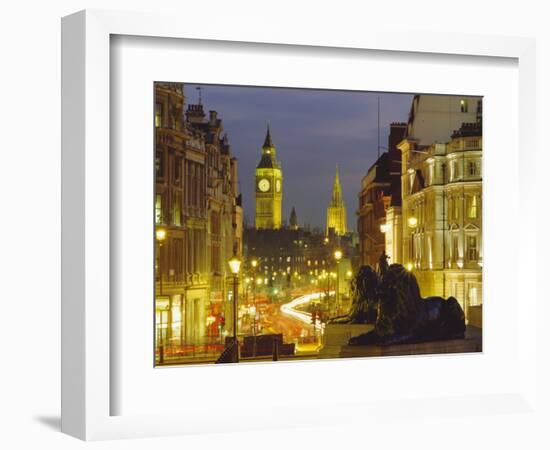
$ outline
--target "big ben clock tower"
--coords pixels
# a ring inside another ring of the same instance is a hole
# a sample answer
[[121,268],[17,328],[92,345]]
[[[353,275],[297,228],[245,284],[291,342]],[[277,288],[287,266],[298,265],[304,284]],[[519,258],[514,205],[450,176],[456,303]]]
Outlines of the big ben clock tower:
[[255,225],[256,229],[280,229],[282,221],[282,172],[280,164],[276,158],[276,149],[271,138],[269,126],[268,126],[266,135],[262,150],[262,157],[256,169],[255,178],[255,190],[256,194],[255,213]]

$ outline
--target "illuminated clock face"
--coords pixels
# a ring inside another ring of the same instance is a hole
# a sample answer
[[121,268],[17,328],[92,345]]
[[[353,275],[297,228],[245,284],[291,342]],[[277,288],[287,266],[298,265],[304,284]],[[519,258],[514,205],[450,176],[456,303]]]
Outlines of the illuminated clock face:
[[277,179],[276,182],[276,191],[279,192],[281,191],[281,180]]
[[261,192],[267,192],[270,188],[270,184],[269,180],[264,178],[265,179],[261,179],[258,183],[258,187]]

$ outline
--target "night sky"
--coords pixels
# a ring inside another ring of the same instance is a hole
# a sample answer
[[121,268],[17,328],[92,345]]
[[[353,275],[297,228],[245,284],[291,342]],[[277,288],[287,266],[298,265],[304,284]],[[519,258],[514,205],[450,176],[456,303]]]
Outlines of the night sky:
[[[380,145],[386,148],[390,122],[407,121],[412,98],[410,94],[385,94],[361,92],[209,85],[200,85],[202,90],[202,100],[205,110],[216,110],[231,144],[233,154],[238,158],[240,187],[243,197],[244,215],[250,226],[254,224],[254,184],[255,168],[259,160],[268,122],[271,128],[271,133],[283,171],[283,221],[288,221],[292,206],[296,208],[299,223],[325,229],[326,209],[330,200],[336,165],[340,168],[340,176],[347,212],[348,228],[356,229],[356,215],[361,179],[377,157],[377,98],[380,97]],[[186,103],[197,103],[199,92],[196,85],[185,84]]]

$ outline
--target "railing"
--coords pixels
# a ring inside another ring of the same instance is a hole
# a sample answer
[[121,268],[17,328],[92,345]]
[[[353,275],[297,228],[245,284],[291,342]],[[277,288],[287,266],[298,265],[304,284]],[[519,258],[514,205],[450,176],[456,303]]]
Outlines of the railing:
[[218,358],[225,348],[224,344],[217,342],[203,342],[201,343],[190,344],[168,343],[161,344],[156,346],[155,353],[156,358],[160,363],[167,362],[170,360],[187,359],[197,359],[214,360]]

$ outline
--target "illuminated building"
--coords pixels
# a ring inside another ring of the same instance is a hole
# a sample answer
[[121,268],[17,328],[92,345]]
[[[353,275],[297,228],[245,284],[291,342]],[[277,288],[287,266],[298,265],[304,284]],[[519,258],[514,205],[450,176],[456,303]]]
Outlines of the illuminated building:
[[269,127],[268,126],[264,143],[262,147],[262,155],[255,172],[255,225],[256,229],[266,229],[276,230],[281,228],[282,222],[282,186],[283,178],[281,165],[276,158],[276,148],[272,140]]
[[[400,252],[396,252],[395,248],[400,249],[401,245],[400,226],[400,221],[395,219],[395,211],[400,216],[401,194],[401,181],[400,177],[401,163],[401,154],[396,145],[404,136],[406,129],[406,123],[391,123],[388,141],[388,151],[384,152],[369,169],[361,182],[361,190],[359,194],[359,207],[357,211],[358,221],[358,229],[360,244],[360,260],[362,265],[377,266],[380,256],[385,249],[390,263],[398,261]],[[386,245],[388,240],[392,241],[390,245]]]
[[343,198],[339,177],[339,172],[337,166],[333,187],[331,199],[327,209],[326,230],[326,235],[334,234],[338,236],[346,234],[347,230],[346,219],[346,210]]
[[[482,125],[481,115],[482,101],[479,97],[420,96],[414,98],[408,125],[408,134],[398,146],[402,154],[402,262],[415,272],[424,296],[434,295],[453,296],[459,300],[467,315],[470,306],[480,305],[482,301]],[[430,130],[428,120],[433,120],[432,126],[438,131]],[[438,116],[433,115],[434,110],[439,112]],[[421,134],[410,134],[416,131]],[[448,137],[443,139],[446,132]]]
[[234,223],[242,219],[237,194],[237,171],[236,160],[230,156],[230,148],[226,137],[221,136],[222,125],[215,111],[210,111],[209,118],[205,118],[202,104],[190,105],[184,112],[185,100],[183,83],[155,83],[155,154],[156,162],[155,185],[155,225],[157,230],[162,229],[165,234],[162,243],[157,238],[156,266],[156,311],[157,345],[192,345],[200,343],[213,334],[207,327],[212,325],[212,300],[224,287],[224,282],[214,282],[226,275],[226,258],[235,248],[240,252],[242,236],[242,224]]

